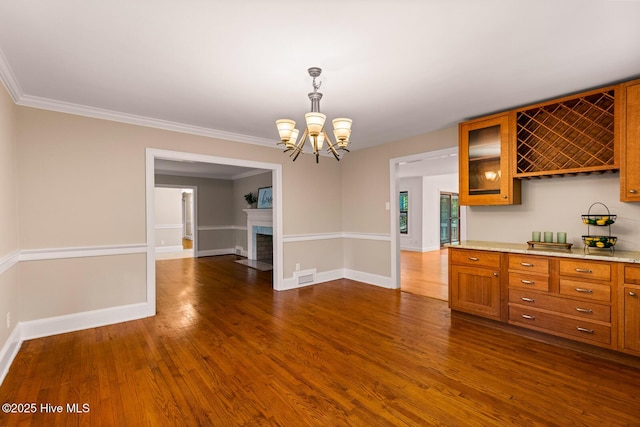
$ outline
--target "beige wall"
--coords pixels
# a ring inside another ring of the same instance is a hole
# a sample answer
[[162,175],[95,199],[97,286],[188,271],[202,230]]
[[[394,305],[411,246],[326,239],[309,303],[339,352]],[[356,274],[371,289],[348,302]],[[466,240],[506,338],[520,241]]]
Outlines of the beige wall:
[[[19,249],[48,251],[54,248],[97,247],[115,245],[146,244],[145,179],[146,147],[271,163],[282,164],[283,192],[283,235],[288,236],[341,231],[341,185],[340,164],[332,159],[324,156],[318,165],[312,156],[302,155],[295,163],[279,149],[246,144],[25,107],[17,107],[17,165],[19,189],[18,206],[20,217]],[[50,298],[50,307],[35,301],[24,307],[25,315],[32,319],[65,313],[93,310],[97,307],[90,296],[110,293],[105,305],[137,302],[146,289],[144,278],[134,283],[127,278],[144,272],[145,262],[142,256],[111,257],[111,269],[101,270],[101,280],[92,280],[88,277],[69,275],[66,280],[62,280],[63,271],[83,270],[89,262],[81,258],[66,260],[46,260],[52,271],[60,271],[61,277],[52,276],[45,295],[72,295],[81,289],[88,291],[70,306],[62,298]],[[44,289],[41,260],[25,263],[20,281],[23,292],[32,294]],[[311,250],[307,253],[296,250],[297,259],[322,269],[326,262],[318,257],[318,251]],[[207,225],[207,203],[218,203],[221,197],[213,197],[204,204],[200,193],[198,218],[200,226]],[[229,210],[214,221],[230,226],[235,222],[234,213]],[[283,253],[287,256],[295,242],[284,242]],[[232,234],[222,239],[231,244],[235,242]],[[104,257],[91,257],[91,263],[98,264]],[[283,275],[291,277],[293,269],[288,269]],[[130,271],[131,275],[124,278],[121,271]],[[233,197],[233,190],[229,187],[227,198]],[[202,240],[206,245],[208,236],[203,236]],[[331,261],[330,267],[341,264]]]
[[[390,212],[386,208],[386,203],[390,201],[390,160],[398,158],[457,146],[457,127],[451,127],[443,130],[351,153],[342,162],[342,213],[343,231],[350,233],[367,233],[385,235],[390,235]],[[369,241],[358,239],[345,239],[344,255],[345,253],[344,268],[387,277],[391,277],[391,246],[389,242]]]
[[171,247],[182,246],[182,190],[179,188],[156,187],[154,190],[154,202],[155,243],[156,247]]
[[[611,226],[611,234],[619,238],[615,249],[637,251],[640,247],[640,203],[623,203],[619,201],[619,174],[606,174],[569,177],[539,180],[523,180],[522,185],[522,205],[493,207],[487,206],[467,207],[468,239],[523,243],[531,239],[531,231],[567,232],[567,241],[579,249],[583,248],[582,235],[588,234],[588,227],[582,223],[581,215],[586,214],[593,203],[602,202],[608,207],[611,213],[617,215],[617,222]],[[591,234],[608,233],[608,227],[590,227]],[[593,213],[603,213],[607,211],[600,205],[595,205]]]
[[266,172],[239,179],[233,181],[233,201],[232,203],[234,215],[234,225],[239,228],[235,230],[234,237],[234,247],[241,247],[245,253],[248,249],[248,243],[246,225],[247,227],[247,214],[243,210],[248,208],[244,195],[252,192],[257,197],[259,188],[268,187],[272,187],[272,171]]
[[182,224],[182,190],[179,188],[157,187],[154,189],[155,195],[154,199],[155,211],[155,224]]
[[18,249],[17,219],[16,168],[15,162],[16,154],[16,107],[2,85],[0,83],[0,237],[0,258],[13,252]]
[[[20,320],[19,305],[19,293],[17,267],[9,258],[18,251],[17,195],[17,185],[15,160],[16,152],[16,107],[3,86],[0,83],[0,349],[4,346],[16,323]],[[11,324],[7,329],[6,322],[6,314],[10,312]],[[5,264],[1,261],[5,259]]]
[[[300,270],[317,269],[319,273],[344,270],[384,278],[392,276],[391,218],[385,204],[390,201],[390,159],[457,146],[457,128],[453,127],[400,141],[347,154],[340,162],[324,156],[317,165],[313,156],[303,155],[295,163],[279,149],[246,144],[24,107],[15,107],[4,91],[0,96],[0,168],[2,192],[0,199],[1,257],[16,250],[146,244],[145,179],[145,151],[147,147],[278,164],[282,165],[283,195],[283,272],[285,279],[291,277],[300,263]],[[143,301],[145,293],[145,256],[133,255],[21,262],[18,275],[13,269],[0,276],[0,310],[16,310],[18,294],[41,296],[23,306],[24,319],[35,319],[53,315],[68,314]],[[574,237],[582,231],[572,222],[594,201],[605,201],[621,218],[614,231],[622,236],[622,247],[638,242],[638,206],[617,202],[617,175],[600,177],[582,177],[524,182],[522,206],[473,209],[468,214],[468,237],[508,241],[524,241],[531,229],[561,228]],[[199,200],[199,225],[245,225],[245,219],[235,208],[210,221],[204,213],[208,208]],[[248,179],[241,185],[224,190],[229,203],[244,208],[245,186],[262,186]],[[236,245],[236,237],[232,233],[224,237],[225,245]],[[7,330],[0,326],[0,340],[6,340]],[[91,277],[91,271],[100,271],[100,279]],[[566,198],[577,190],[578,198]],[[49,278],[43,273],[47,270],[54,272]]]
[[20,282],[21,320],[27,321],[56,316],[68,315],[82,312],[145,302],[146,298],[145,286],[139,286],[146,281],[145,254],[131,254],[109,256],[20,262],[19,266]]
[[243,210],[248,208],[244,195],[250,192],[254,194],[257,198],[259,188],[268,187],[272,187],[272,172],[270,171],[238,179],[233,181],[233,197],[232,202],[234,219],[233,217],[233,224],[237,226],[247,226],[247,215]]

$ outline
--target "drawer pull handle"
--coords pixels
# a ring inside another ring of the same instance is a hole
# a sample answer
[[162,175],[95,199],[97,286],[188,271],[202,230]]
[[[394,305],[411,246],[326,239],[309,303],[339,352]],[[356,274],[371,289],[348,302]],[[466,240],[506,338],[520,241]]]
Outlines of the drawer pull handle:
[[576,310],[581,313],[586,313],[590,314],[594,312],[593,311],[592,309],[586,309],[578,307],[576,307]]
[[520,262],[521,266],[528,267],[534,267],[534,264],[525,262]]
[[495,273],[494,271],[493,276],[498,277],[498,273],[496,271]]
[[629,296],[636,296],[636,293],[631,291],[629,292]]
[[479,261],[479,258],[475,257],[469,257],[467,258],[471,261]]
[[584,273],[591,274],[592,272],[593,271],[589,269],[585,269],[577,268],[574,270],[579,273]]
[[575,328],[580,332],[588,333],[590,334],[594,334],[594,331],[595,330],[586,328],[580,327]]
[[575,291],[578,292],[583,293],[587,293],[592,294],[593,292],[593,290],[592,289],[576,288],[575,287]]
[[634,194],[638,193],[636,192],[638,191],[634,189],[630,189],[629,192],[629,193]]
[[521,279],[521,283],[529,285],[531,285],[535,284],[535,281]]
[[531,315],[523,314],[520,316],[525,319],[531,320],[535,320],[535,316]]
[[536,302],[534,298],[522,297],[521,296],[521,300],[525,302],[532,303]]

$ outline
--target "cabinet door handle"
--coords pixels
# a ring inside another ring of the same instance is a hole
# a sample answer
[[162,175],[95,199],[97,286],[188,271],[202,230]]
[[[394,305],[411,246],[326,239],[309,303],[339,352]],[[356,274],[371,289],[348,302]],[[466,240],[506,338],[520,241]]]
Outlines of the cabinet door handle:
[[503,195],[502,197],[503,199],[507,199],[508,196],[507,195]]
[[592,272],[593,271],[589,269],[585,269],[577,268],[574,270],[579,273],[584,273],[591,274]]
[[531,285],[535,284],[535,281],[521,279],[521,283],[529,285]]
[[588,333],[590,334],[594,334],[594,331],[595,330],[586,328],[580,327],[575,328],[580,332]]
[[528,267],[534,267],[534,264],[525,262],[520,262],[521,266]]
[[531,315],[523,314],[520,316],[525,319],[531,320],[535,320],[535,316]]
[[638,191],[634,189],[630,189],[629,192],[629,193],[634,194],[638,193],[636,192]]
[[479,261],[479,258],[475,257],[469,257],[467,258],[471,261]]
[[575,291],[578,292],[583,293],[587,293],[592,294],[593,292],[593,290],[592,289],[576,288],[575,287]]
[[636,293],[632,291],[630,291],[629,294],[629,296],[636,296]]
[[532,303],[536,302],[534,298],[525,297],[521,297],[521,300],[525,302]]
[[590,314],[594,312],[593,311],[592,309],[586,309],[578,307],[576,307],[576,310],[581,313],[586,313]]
[[493,276],[498,277],[498,273],[496,271],[495,273],[494,271]]

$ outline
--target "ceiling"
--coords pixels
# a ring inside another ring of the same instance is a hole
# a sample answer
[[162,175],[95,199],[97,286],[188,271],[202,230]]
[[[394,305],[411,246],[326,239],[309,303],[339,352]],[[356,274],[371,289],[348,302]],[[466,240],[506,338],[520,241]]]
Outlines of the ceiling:
[[273,146],[277,138],[274,120],[287,117],[302,122],[310,107],[307,95],[312,89],[307,67],[322,67],[321,110],[330,118],[345,116],[354,119],[351,150],[357,150],[449,127],[465,119],[640,76],[640,0],[326,0],[320,3],[291,0],[198,1],[162,0],[3,0],[0,4],[0,77],[17,104],[51,109]]

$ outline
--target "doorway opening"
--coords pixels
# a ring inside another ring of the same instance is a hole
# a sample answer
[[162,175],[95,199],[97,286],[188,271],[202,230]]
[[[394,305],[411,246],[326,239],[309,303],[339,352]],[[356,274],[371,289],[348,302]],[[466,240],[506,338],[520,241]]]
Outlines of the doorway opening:
[[196,247],[197,233],[193,232],[198,228],[195,216],[195,206],[197,198],[197,186],[157,184],[154,190],[155,256],[157,260],[185,258],[191,258],[197,256]]
[[458,193],[448,192],[444,192],[440,191],[440,246],[443,247],[447,244],[459,243],[460,239],[460,229],[459,225],[460,221],[460,216],[459,197]]
[[[457,146],[398,158],[390,159],[390,194],[392,194],[390,206],[391,238],[391,283],[402,290],[440,299],[447,299],[448,288],[447,267],[447,250],[441,248],[443,235],[440,218],[440,192],[458,194],[458,169]],[[421,198],[417,206],[409,204],[408,218],[417,217],[416,232],[412,237],[409,247],[407,247],[405,235],[400,233],[400,198],[396,196],[406,185],[400,183],[410,180]],[[460,209],[453,227],[450,224],[447,236],[454,227],[457,240],[464,239],[465,221],[465,211]]]
[[[165,160],[186,163],[221,165],[254,169],[263,169],[271,172],[272,189],[273,255],[273,265],[272,282],[274,290],[284,290],[283,263],[283,245],[282,230],[283,226],[282,213],[282,165],[278,164],[184,152],[160,149],[146,148],[146,185],[146,233],[147,239],[146,262],[147,291],[145,311],[149,317],[156,314],[156,287],[155,254],[156,239],[155,230],[155,168],[157,160]],[[195,229],[198,215],[195,213],[194,230],[194,239],[195,249],[198,249],[198,233],[203,227]],[[194,211],[198,211],[197,206]]]

